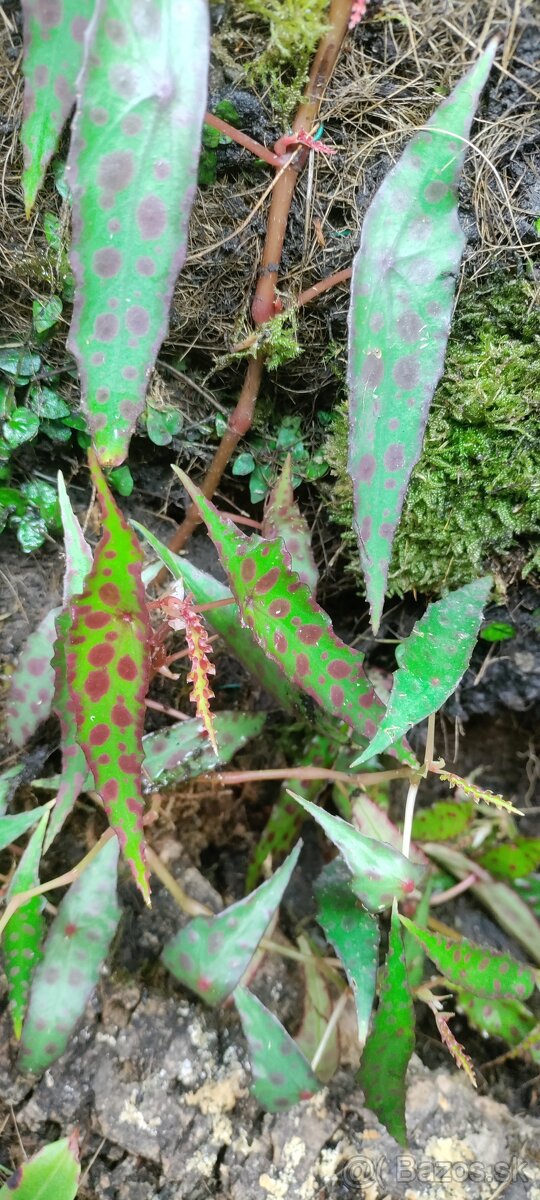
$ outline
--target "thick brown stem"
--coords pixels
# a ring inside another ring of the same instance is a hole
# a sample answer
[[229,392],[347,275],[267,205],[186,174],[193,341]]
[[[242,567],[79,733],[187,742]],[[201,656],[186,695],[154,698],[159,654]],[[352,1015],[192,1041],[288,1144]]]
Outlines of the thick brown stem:
[[[275,315],[275,287],[277,280],[290,207],[298,178],[307,160],[309,152],[306,148],[296,155],[294,162],[284,171],[273,192],[267,224],[267,234],[252,309],[253,321],[258,324],[265,322]],[[293,131],[310,130],[317,120],[321,101],[336,64],[343,40],[347,31],[352,5],[350,0],[332,0],[329,13],[329,29],[320,44],[311,69],[306,99],[297,112],[293,125]]]

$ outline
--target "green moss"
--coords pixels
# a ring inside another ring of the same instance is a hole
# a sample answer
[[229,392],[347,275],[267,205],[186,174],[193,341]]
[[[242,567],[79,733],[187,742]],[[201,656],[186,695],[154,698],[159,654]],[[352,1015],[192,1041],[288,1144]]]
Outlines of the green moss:
[[[389,577],[388,595],[400,595],[409,590],[437,594],[445,587],[456,587],[468,581],[512,551],[512,561],[529,570],[535,565],[535,544],[540,526],[540,485],[538,474],[540,455],[540,315],[531,286],[521,280],[498,279],[481,288],[469,284],[460,298],[449,342],[444,376],[436,392],[426,433],[422,455],[414,470],[394,548]],[[334,516],[345,529],[343,540],[351,549],[351,566],[359,571],[352,521],[351,485],[346,472],[347,448],[347,406],[343,404],[337,409],[327,457],[337,476]]]
[[242,13],[248,12],[263,19],[268,24],[268,41],[266,49],[247,69],[247,80],[263,88],[268,93],[273,109],[285,124],[289,121],[302,98],[312,57],[322,36],[328,28],[326,16],[330,0],[246,0],[242,0]]

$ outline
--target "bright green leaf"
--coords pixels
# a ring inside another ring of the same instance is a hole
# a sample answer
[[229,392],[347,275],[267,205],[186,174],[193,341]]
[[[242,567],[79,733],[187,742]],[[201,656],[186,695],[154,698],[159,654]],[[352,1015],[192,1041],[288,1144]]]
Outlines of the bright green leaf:
[[16,529],[17,539],[24,553],[31,553],[40,548],[43,544],[47,535],[47,524],[43,518],[37,517],[33,514],[27,513],[24,517],[16,521]]
[[353,768],[384,751],[412,727],[439,709],[454,691],[468,666],[478,633],[483,609],[492,586],[492,577],[486,576],[451,593],[438,602],[429,605],[425,614],[416,624],[410,636],[397,647],[396,656],[399,668],[396,672],[387,710],[377,732],[364,752],[352,764]]
[[233,995],[248,1044],[253,1077],[252,1092],[265,1110],[272,1112],[283,1111],[314,1095],[321,1087],[307,1060],[276,1017],[251,992],[238,987]]
[[244,974],[281,900],[296,865],[301,847],[300,842],[275,874],[250,895],[213,917],[200,916],[193,919],[165,945],[162,956],[164,964],[179,981],[193,991],[209,1005],[217,1005],[232,993]]
[[39,429],[39,419],[35,413],[24,407],[18,406],[13,409],[8,419],[4,422],[3,429],[3,436],[11,448],[16,448],[26,442],[33,439],[36,435]]
[[407,1145],[405,1117],[405,1080],[407,1068],[415,1043],[414,1030],[415,1024],[413,1003],[408,982],[403,945],[398,915],[394,910],[390,930],[388,956],[372,1030],[364,1048],[358,1079],[364,1093],[366,1104],[401,1145]]
[[470,1025],[481,1033],[501,1038],[510,1046],[516,1045],[528,1036],[535,1026],[535,1018],[528,1008],[517,1000],[486,999],[478,997],[467,991],[456,990],[456,1004],[459,1010],[465,1014]]
[[326,938],[333,946],[343,965],[354,996],[357,1015],[360,1045],[363,1046],[367,1036],[376,987],[378,960],[379,930],[377,920],[361,907],[352,891],[350,874],[341,859],[337,858],[323,870],[315,885],[315,893],[317,901],[317,919],[323,928]]
[[36,1154],[19,1167],[0,1190],[0,1200],[74,1200],[77,1192],[80,1175],[77,1138],[73,1133],[69,1138],[65,1138],[45,1146]]
[[148,406],[147,410],[146,425],[148,437],[157,445],[166,445],[170,444],[174,436],[180,432],[183,424],[182,412],[172,409],[163,410]]
[[515,637],[516,631],[512,625],[501,621],[491,621],[482,628],[479,635],[480,639],[490,642],[497,642],[511,639]]
[[540,839],[518,839],[513,843],[506,843],[490,847],[477,857],[481,866],[497,878],[513,880],[521,878],[538,869],[540,865]]
[[232,470],[232,474],[236,476],[243,476],[248,475],[255,469],[255,461],[252,455],[246,452],[238,455],[233,464]]
[[459,836],[469,827],[475,816],[475,805],[469,801],[441,801],[428,808],[415,813],[412,832],[414,838],[420,841],[447,841]]
[[[43,915],[44,901],[43,896],[34,896],[13,913],[3,933],[3,951],[11,1012],[15,1037],[20,1039],[30,986],[37,964],[42,959],[41,944],[45,927]],[[17,895],[39,886],[39,868],[49,810],[42,817],[30,840],[13,876],[6,897],[6,904]]]
[[112,836],[71,886],[62,900],[46,941],[43,958],[37,968],[31,990],[28,1011],[22,1034],[21,1068],[36,1074],[41,1073],[62,1054],[98,980],[102,965],[117,927],[120,915],[116,894],[117,884],[118,840]]
[[532,968],[490,948],[485,948],[463,937],[458,941],[418,927],[406,917],[400,916],[402,923],[423,947],[427,955],[440,971],[450,981],[480,997],[500,999],[527,999],[535,987],[535,973]]
[[112,469],[108,474],[108,481],[116,493],[123,497],[127,497],[132,494],[134,487],[134,481],[129,466],[125,465]]

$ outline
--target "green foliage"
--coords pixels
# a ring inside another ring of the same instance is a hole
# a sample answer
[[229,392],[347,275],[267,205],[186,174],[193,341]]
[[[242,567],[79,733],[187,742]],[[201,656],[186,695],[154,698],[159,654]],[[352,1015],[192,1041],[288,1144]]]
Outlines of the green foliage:
[[69,1137],[47,1145],[19,1167],[0,1189],[0,1200],[73,1200],[77,1193],[80,1171],[77,1138],[74,1134]]
[[463,937],[455,941],[441,934],[422,929],[402,915],[401,920],[406,929],[418,940],[431,960],[450,982],[468,990],[478,997],[501,999],[518,1000],[528,999],[535,986],[535,972],[529,967],[516,961],[509,956],[478,945]]
[[268,1112],[280,1112],[303,1100],[308,1099],[319,1090],[320,1084],[303,1054],[275,1016],[251,993],[243,988],[236,988],[234,998],[248,1044],[253,1077],[252,1092]]
[[[221,145],[230,144],[231,138],[205,122],[202,129],[201,148],[198,171],[198,184],[202,187],[209,186],[215,182],[217,175],[217,165],[218,161],[217,148]],[[240,115],[236,107],[231,101],[224,99],[216,104],[212,110],[214,115],[234,126],[238,126],[240,122]]]
[[318,43],[327,26],[328,0],[303,0],[301,7],[296,0],[241,0],[241,11],[253,13],[264,21],[268,31],[267,47],[248,68],[248,79],[269,92],[274,110],[281,114],[284,122],[288,121],[302,97],[304,86],[307,81],[310,61]]
[[[3,950],[12,1018],[15,1037],[20,1040],[30,985],[35,969],[42,956],[41,943],[45,926],[42,914],[44,902],[41,896],[34,896],[13,913],[4,931],[3,938]],[[7,904],[15,896],[39,885],[39,866],[49,814],[45,812],[33,833],[11,881],[6,898]]]
[[[444,376],[437,389],[428,422],[421,457],[413,473],[393,549],[387,595],[402,595],[409,590],[435,594],[471,581],[493,562],[512,550],[519,552],[518,561],[531,562],[540,528],[540,495],[536,485],[540,438],[540,417],[536,398],[540,387],[540,313],[530,283],[495,274],[485,283],[466,285],[460,296],[448,345]],[[354,536],[351,531],[352,513],[351,486],[346,471],[348,428],[348,408],[344,404],[335,409],[333,431],[324,453],[337,477],[333,489],[332,513],[343,527],[342,543],[351,549],[351,569],[357,572]]]
[[[291,460],[291,484],[294,489],[303,481],[312,482],[324,476],[328,470],[328,464],[316,437],[312,448],[308,445],[301,417],[293,415],[283,417],[276,429],[274,422],[266,422],[264,432],[250,434],[245,443],[249,448],[238,455],[233,464],[232,473],[236,475],[248,475],[251,502],[256,503],[266,499],[275,484],[277,473],[283,470],[289,455]],[[224,418],[216,417],[216,430],[222,433],[225,427]]]
[[337,857],[320,875],[316,883],[317,917],[329,942],[333,945],[345,969],[355,999],[360,1047],[364,1045],[367,1036],[372,1008],[376,992],[376,982],[378,963],[379,929],[376,919],[360,905],[353,892],[350,875],[343,861]]

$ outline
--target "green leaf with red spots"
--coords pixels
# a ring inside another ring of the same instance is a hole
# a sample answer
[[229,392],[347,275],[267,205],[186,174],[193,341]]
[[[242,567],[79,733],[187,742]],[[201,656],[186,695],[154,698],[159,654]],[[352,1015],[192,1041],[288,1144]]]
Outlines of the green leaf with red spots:
[[[273,861],[285,855],[297,839],[306,816],[288,793],[291,787],[305,799],[315,802],[328,782],[323,779],[302,783],[298,780],[286,782],[282,785],[278,799],[273,806],[267,823],[252,853],[246,876],[246,892],[250,892],[256,885],[262,873],[265,860],[271,855]],[[333,766],[338,751],[334,739],[330,739],[322,734],[316,734],[311,740],[305,752],[298,760],[297,766],[319,766],[329,768]]]
[[371,1013],[376,991],[378,961],[379,929],[377,920],[361,907],[352,891],[350,874],[342,860],[337,857],[319,876],[315,885],[315,893],[317,901],[317,919],[324,931],[326,938],[333,946],[344,967],[355,1000],[360,1046],[364,1045],[368,1032]]
[[24,47],[23,70],[25,83],[23,120],[21,135],[24,157],[24,169],[22,179],[26,215],[29,216],[42,183],[47,165],[57,148],[63,127],[75,103],[75,82],[83,61],[83,43],[85,31],[94,10],[94,0],[22,0],[24,23]]
[[34,809],[11,815],[5,815],[0,817],[0,851],[6,848],[19,838],[36,824],[50,808],[53,802],[49,802],[48,804],[34,808]]
[[36,629],[28,638],[22,650],[16,667],[11,679],[5,715],[6,728],[10,738],[17,747],[22,747],[35,732],[38,727],[50,714],[54,692],[54,671],[51,664],[52,652],[55,636],[55,620],[61,610],[55,608],[48,612]]
[[395,897],[402,899],[410,895],[421,882],[424,876],[423,869],[383,842],[368,838],[359,833],[352,825],[304,799],[291,790],[290,794],[319,825],[341,854],[351,874],[350,883],[351,889],[368,911],[377,912],[389,907]]
[[47,1145],[19,1167],[0,1190],[0,1200],[74,1200],[77,1193],[80,1175],[77,1135],[73,1133],[69,1138],[65,1138]]
[[[242,625],[238,605],[232,604],[205,612],[205,621],[222,639],[231,652],[246,668],[266,691],[288,712],[302,712],[309,716],[309,703],[303,693],[288,682],[278,668],[260,649],[249,630]],[[230,590],[212,576],[196,567],[187,560],[174,554],[147,529],[134,519],[131,523],[146,540],[175,579],[182,580],[198,605],[233,598]]]
[[162,956],[164,964],[179,981],[197,994],[206,1003],[212,1006],[219,1004],[233,991],[245,973],[261,939],[281,901],[298,859],[301,845],[300,842],[276,873],[248,897],[229,907],[221,913],[213,917],[202,916],[194,918],[165,945]]
[[[289,566],[280,541],[266,541],[238,533],[232,522],[221,517],[215,508],[176,466],[176,472],[199,509],[229,577],[242,620],[252,632],[261,647],[291,681],[332,716],[344,721],[364,740],[374,737],[385,710],[362,669],[363,655],[351,649],[335,635],[328,614],[312,599],[309,589]],[[391,752],[410,762],[415,758],[405,745]]]
[[299,857],[301,841],[287,859],[268,880],[249,896],[212,917],[197,917],[192,920],[164,946],[162,957],[164,964],[177,980],[193,991],[207,1004],[219,1004],[229,996],[246,972],[260,941],[282,899]]
[[194,778],[229,762],[236,752],[245,745],[248,740],[259,735],[265,723],[265,714],[259,713],[253,714],[231,711],[222,711],[213,715],[218,752],[216,757],[200,720],[196,718],[180,722],[143,737],[144,760],[143,791],[151,791],[157,788],[161,790],[182,780]]
[[481,623],[483,610],[492,586],[491,576],[485,576],[449,594],[438,602],[429,605],[425,614],[415,625],[410,636],[399,645],[396,651],[398,666],[386,712],[378,730],[365,751],[350,765],[354,768],[368,759],[383,752],[412,727],[439,709],[454,691],[468,666]]
[[372,1029],[365,1046],[357,1079],[364,1092],[366,1105],[371,1109],[393,1137],[402,1145],[407,1145],[405,1114],[405,1081],[407,1068],[415,1043],[414,1029],[415,1025],[414,1008],[407,977],[404,951],[398,915],[394,910],[390,929],[388,955],[380,989],[379,1002],[375,1015]]
[[250,992],[242,988],[237,988],[234,993],[234,999],[248,1044],[253,1080],[251,1091],[263,1108],[270,1112],[285,1111],[301,1101],[310,1098],[321,1088],[321,1084],[312,1070],[308,1061],[276,1017]]
[[149,655],[152,633],[141,580],[142,556],[139,545],[112,496],[93,451],[89,451],[89,461],[102,512],[103,532],[83,594],[74,598],[71,609],[72,621],[65,643],[67,679],[78,744],[82,749],[111,824],[117,834],[122,850],[145,900],[149,902],[148,875],[144,860],[143,811],[141,779],[143,755],[142,739],[149,674]]
[[465,1014],[470,1025],[484,1035],[501,1038],[510,1046],[517,1045],[529,1035],[535,1026],[535,1017],[527,1007],[517,1000],[486,1000],[467,991],[455,989],[455,985],[451,985],[456,991],[456,1004],[458,1011]]
[[[334,1006],[328,982],[322,973],[320,967],[320,959],[312,952],[308,938],[301,934],[297,939],[299,949],[304,956],[303,969],[305,983],[304,1008],[302,1023],[295,1037],[296,1044],[308,1061],[312,1061],[327,1030]],[[337,1026],[331,1033],[321,1057],[316,1066],[317,1077],[324,1083],[332,1078],[339,1066],[339,1042]]]
[[413,824],[413,837],[420,841],[448,841],[459,836],[468,829],[475,816],[475,807],[472,801],[442,801],[434,804],[428,808],[415,813]]
[[280,477],[269,494],[266,502],[261,532],[264,539],[280,538],[289,557],[292,570],[296,571],[301,582],[307,585],[312,595],[315,596],[318,579],[318,574],[313,555],[309,527],[295,502],[292,481],[291,455],[287,455]]
[[91,50],[78,81],[78,102],[68,162],[68,179],[72,190],[74,235],[71,260],[76,281],[74,311],[68,344],[77,361],[81,377],[83,402],[98,458],[107,468],[123,463],[138,415],[142,414],[149,376],[167,329],[172,291],[186,254],[188,223],[196,185],[202,125],[206,105],[209,46],[209,24],[207,0],[165,0],[149,6],[144,0],[96,0]]
[[491,847],[478,856],[477,860],[485,870],[489,871],[495,878],[514,880],[523,878],[532,872],[537,870],[540,864],[540,839],[524,839],[518,839],[513,843],[506,843]]
[[464,937],[457,941],[418,927],[406,917],[400,916],[402,923],[423,947],[428,957],[448,980],[478,996],[486,998],[523,1000],[530,996],[535,986],[536,973],[532,968],[490,948],[483,947]]
[[[8,985],[8,991],[15,1038],[20,1039],[30,985],[36,967],[42,956],[40,949],[45,927],[43,916],[44,898],[35,895],[13,913],[3,933],[3,954]],[[46,811],[34,832],[12,878],[6,897],[6,905],[15,896],[39,885],[39,869],[44,837],[49,815]]]
[[41,1073],[63,1053],[97,982],[120,917],[117,895],[118,840],[112,836],[72,884],[61,902],[44,947],[44,955],[36,970],[31,990],[28,1011],[22,1034],[21,1068],[36,1074]]
[[364,218],[360,247],[354,260],[349,317],[349,386],[350,406],[349,471],[353,484],[354,520],[374,631],[379,627],[394,535],[398,524],[411,472],[420,455],[424,431],[435,387],[442,373],[453,306],[456,278],[465,241],[458,219],[458,187],[474,112],[494,59],[497,42],[492,40],[477,62],[409,144],[394,169],[387,175]]

